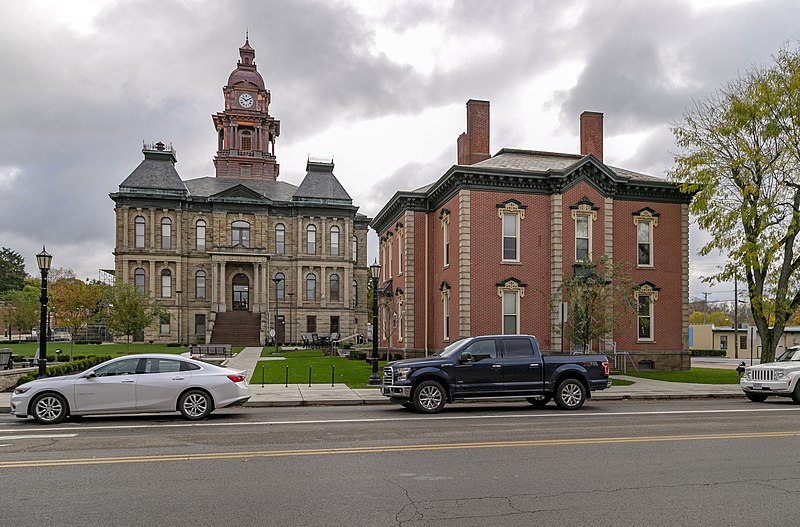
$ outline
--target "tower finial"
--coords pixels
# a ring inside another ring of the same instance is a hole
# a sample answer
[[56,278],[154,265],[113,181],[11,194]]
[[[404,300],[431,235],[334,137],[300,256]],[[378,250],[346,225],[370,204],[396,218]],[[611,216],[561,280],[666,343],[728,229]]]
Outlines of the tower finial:
[[246,28],[246,43],[249,43],[249,28]]

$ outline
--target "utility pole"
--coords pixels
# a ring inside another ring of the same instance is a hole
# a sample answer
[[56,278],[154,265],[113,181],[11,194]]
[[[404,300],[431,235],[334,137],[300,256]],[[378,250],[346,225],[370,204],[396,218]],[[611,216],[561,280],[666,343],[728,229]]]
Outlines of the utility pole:
[[738,354],[739,350],[738,333],[738,282],[737,275],[738,274],[734,273],[734,342],[735,358],[739,358]]
[[701,294],[705,295],[704,296],[704,313],[703,311],[704,318],[704,322],[702,323],[706,324],[707,322],[707,305],[708,301],[707,299],[709,294],[710,293],[706,292]]

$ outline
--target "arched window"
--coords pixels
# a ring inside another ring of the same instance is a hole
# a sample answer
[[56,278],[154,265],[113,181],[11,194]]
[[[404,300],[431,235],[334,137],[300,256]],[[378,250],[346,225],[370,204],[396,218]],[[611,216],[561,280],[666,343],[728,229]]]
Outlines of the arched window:
[[136,216],[134,221],[135,227],[135,248],[143,248],[145,245],[145,221],[144,217],[140,216]]
[[285,300],[285,286],[286,282],[284,273],[279,272],[276,273],[274,278],[279,280],[276,285],[276,295],[279,300]]
[[275,250],[276,254],[285,254],[285,227],[282,223],[278,223],[275,227]]
[[249,247],[250,231],[250,224],[244,221],[234,221],[231,226],[231,240],[232,246],[240,245],[244,247]]
[[316,229],[315,225],[308,225],[307,230],[307,242],[306,253],[310,255],[316,254]]
[[197,299],[206,299],[206,273],[202,270],[197,270],[195,277],[195,290]]
[[137,268],[134,272],[134,286],[137,292],[138,293],[143,295],[145,292],[145,271],[141,268]]
[[206,244],[206,221],[201,219],[196,222],[196,249],[199,251],[204,251]]
[[340,231],[338,226],[332,226],[330,230],[330,252],[331,256],[339,256],[339,235]]
[[161,272],[161,297],[167,298],[171,296],[172,293],[171,272],[169,269],[163,269]]
[[171,229],[172,223],[170,218],[164,217],[161,221],[161,249],[171,249],[172,245],[171,238]]
[[316,275],[313,273],[308,273],[306,276],[306,301],[316,301]]
[[330,276],[329,283],[330,294],[329,298],[331,302],[340,302],[340,280],[338,274],[333,274]]
[[358,240],[357,236],[354,235],[352,239],[352,259],[355,263],[356,262],[358,258]]
[[252,134],[249,130],[245,130],[241,132],[241,151],[252,151]]

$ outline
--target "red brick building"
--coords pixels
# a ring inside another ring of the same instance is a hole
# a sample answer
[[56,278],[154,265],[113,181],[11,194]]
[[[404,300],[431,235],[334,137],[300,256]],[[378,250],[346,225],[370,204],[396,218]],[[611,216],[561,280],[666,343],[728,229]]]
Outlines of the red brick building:
[[682,193],[677,186],[662,179],[603,164],[603,113],[585,112],[580,116],[580,155],[507,149],[489,156],[489,101],[467,101],[467,131],[458,138],[458,162],[434,183],[412,191],[398,191],[370,223],[380,237],[382,309],[381,347],[426,353],[436,351],[459,338],[471,335],[517,333],[537,335],[543,350],[562,350],[557,312],[550,308],[561,300],[561,283],[573,274],[577,261],[603,256],[612,262],[627,262],[635,305],[629,325],[606,337],[603,352],[628,352],[636,364],[649,360],[656,369],[688,369],[688,204],[692,196]]

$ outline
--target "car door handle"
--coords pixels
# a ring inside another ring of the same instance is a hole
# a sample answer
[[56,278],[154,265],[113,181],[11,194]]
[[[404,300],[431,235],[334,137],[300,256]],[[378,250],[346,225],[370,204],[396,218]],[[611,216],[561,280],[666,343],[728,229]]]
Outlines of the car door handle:
[[495,364],[491,366],[493,369],[500,368],[503,366],[499,364]]
[[120,382],[125,383],[134,383],[135,381],[131,379],[129,380],[123,380]]
[[184,377],[181,376],[177,377],[173,377],[172,380],[183,380],[186,378]]

